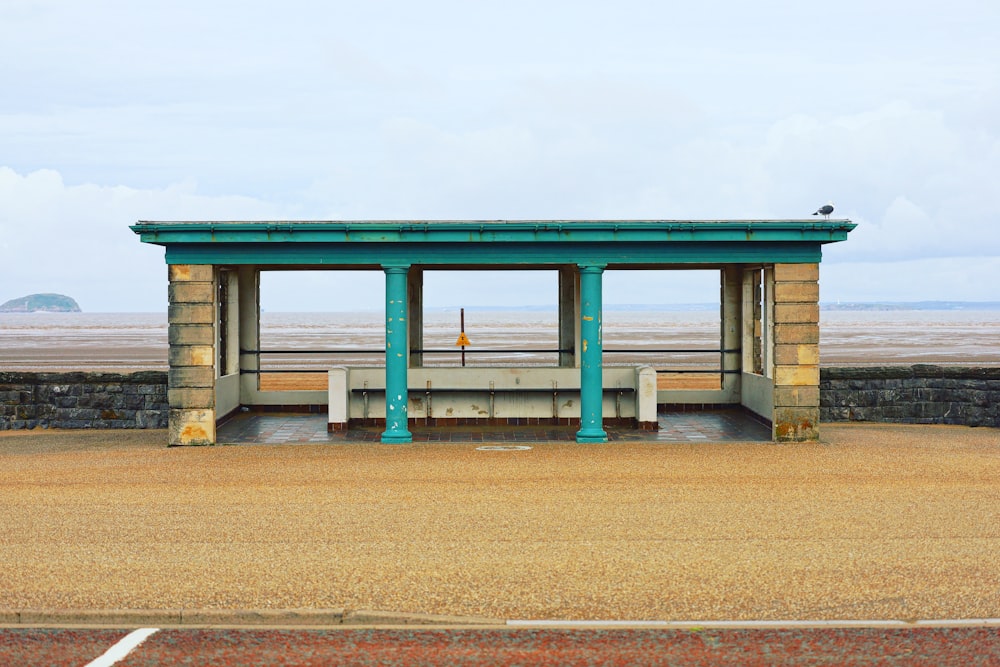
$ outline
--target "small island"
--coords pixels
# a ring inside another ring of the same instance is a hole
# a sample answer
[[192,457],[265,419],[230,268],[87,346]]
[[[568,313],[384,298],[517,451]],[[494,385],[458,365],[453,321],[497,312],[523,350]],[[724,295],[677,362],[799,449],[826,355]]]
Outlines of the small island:
[[10,300],[0,305],[0,313],[65,312],[82,312],[80,307],[74,299],[64,295],[48,293],[44,294],[34,294]]

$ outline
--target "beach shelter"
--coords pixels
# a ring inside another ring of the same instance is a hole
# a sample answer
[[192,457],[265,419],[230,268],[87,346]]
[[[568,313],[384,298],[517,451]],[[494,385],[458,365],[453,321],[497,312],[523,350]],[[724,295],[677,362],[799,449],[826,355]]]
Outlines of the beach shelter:
[[[824,244],[845,240],[855,225],[849,221],[812,218],[799,220],[259,221],[139,222],[131,227],[143,242],[164,246],[168,269],[170,445],[214,444],[216,423],[238,409],[305,405],[328,411],[330,430],[345,429],[358,419],[384,424],[382,442],[410,442],[415,419],[439,423],[550,421],[578,424],[577,442],[605,442],[604,424],[611,418],[641,428],[656,428],[657,404],[740,405],[770,423],[775,441],[814,440],[819,434],[819,268]],[[274,270],[373,270],[384,274],[385,313],[384,364],[377,369],[330,368],[327,391],[275,392],[260,389],[260,272]],[[556,366],[540,368],[424,368],[422,351],[422,277],[427,270],[550,270],[559,282],[559,357]],[[605,367],[602,346],[602,278],[606,272],[622,269],[717,269],[720,279],[719,351],[722,380],[718,389],[664,392],[657,387],[656,370],[644,364],[631,368]]]

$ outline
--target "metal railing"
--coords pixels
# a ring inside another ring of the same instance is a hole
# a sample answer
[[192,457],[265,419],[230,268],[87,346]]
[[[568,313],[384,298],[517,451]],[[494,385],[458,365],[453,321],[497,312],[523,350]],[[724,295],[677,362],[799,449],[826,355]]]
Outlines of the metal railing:
[[[693,354],[718,355],[718,366],[713,368],[656,368],[657,375],[674,374],[717,374],[721,375],[739,373],[738,369],[724,369],[724,355],[730,353],[739,353],[741,349],[698,348],[604,348],[603,355],[649,355],[653,354],[664,355]],[[350,355],[385,356],[385,348],[300,349],[284,349],[240,350],[241,355],[276,355],[329,356]],[[503,348],[471,349],[465,348],[464,353],[470,355],[531,354],[574,354],[574,348]],[[305,368],[265,368],[256,370],[243,369],[240,373],[249,374],[276,373],[324,373],[327,369]],[[412,348],[410,354],[455,355],[462,354],[463,350],[447,348]]]

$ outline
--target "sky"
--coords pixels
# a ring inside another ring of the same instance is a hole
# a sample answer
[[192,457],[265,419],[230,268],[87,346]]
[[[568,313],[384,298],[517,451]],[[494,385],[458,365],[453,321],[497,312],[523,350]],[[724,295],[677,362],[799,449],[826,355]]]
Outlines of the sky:
[[[127,227],[138,220],[451,219],[645,219],[804,218],[829,201],[857,226],[846,241],[823,247],[821,301],[1000,300],[1000,219],[996,204],[1000,170],[1000,6],[995,0],[844,0],[836,2],[706,0],[696,3],[625,0],[442,1],[179,0],[139,3],[126,0],[2,0],[0,18],[0,302],[40,291],[68,294],[91,312],[165,311],[166,273],[162,247],[143,244]],[[377,276],[267,276],[262,284],[273,310],[316,309],[316,293],[337,295],[329,310],[365,309],[383,297]],[[555,280],[539,291],[537,275],[503,276],[433,277],[429,306],[555,302]],[[606,303],[689,303],[717,299],[717,277],[625,275],[605,278]]]

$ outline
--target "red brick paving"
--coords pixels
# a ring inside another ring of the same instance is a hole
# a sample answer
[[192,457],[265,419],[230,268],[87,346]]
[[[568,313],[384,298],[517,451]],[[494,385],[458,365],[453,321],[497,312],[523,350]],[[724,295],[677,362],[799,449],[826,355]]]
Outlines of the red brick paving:
[[[768,665],[836,665],[844,667],[878,665],[914,667],[952,665],[971,667],[1000,665],[1000,628],[992,627],[722,629],[382,629],[378,628],[311,630],[234,629],[169,629],[158,631],[117,664],[126,667],[202,664],[218,665],[452,665],[739,665],[749,667]],[[97,657],[127,633],[113,630],[0,629],[0,664],[26,666],[82,665]]]

